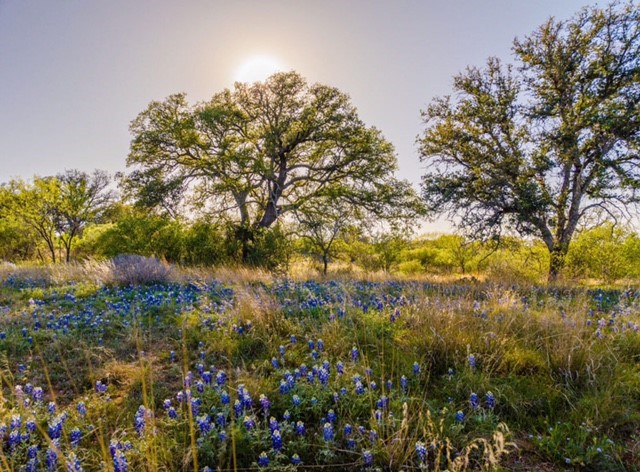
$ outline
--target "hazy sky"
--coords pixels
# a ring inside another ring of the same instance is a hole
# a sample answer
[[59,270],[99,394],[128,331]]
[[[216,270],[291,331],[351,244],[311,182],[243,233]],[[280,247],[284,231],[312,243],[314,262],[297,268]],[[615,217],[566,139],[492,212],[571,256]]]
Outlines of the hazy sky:
[[401,176],[417,184],[422,173],[414,140],[422,129],[420,111],[435,96],[450,93],[453,75],[470,65],[482,65],[489,55],[510,60],[512,38],[527,34],[549,17],[567,18],[583,6],[596,3],[582,0],[308,0],[203,0],[199,1],[155,0],[0,0],[0,183],[14,177],[54,174],[70,167],[89,171],[98,168],[112,172],[124,170],[130,138],[127,125],[152,100],[158,100],[177,92],[186,92],[191,102],[202,100],[233,84],[246,62],[257,56],[267,56],[287,70],[295,69],[312,81],[335,86],[350,95],[364,122],[378,127],[397,149]]

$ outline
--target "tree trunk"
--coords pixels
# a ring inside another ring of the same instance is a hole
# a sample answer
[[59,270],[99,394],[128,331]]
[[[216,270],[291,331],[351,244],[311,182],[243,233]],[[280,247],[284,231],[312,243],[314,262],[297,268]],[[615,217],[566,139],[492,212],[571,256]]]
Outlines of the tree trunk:
[[235,234],[241,245],[241,262],[245,264],[248,262],[251,255],[251,246],[254,239],[254,234],[252,229],[246,225],[242,225],[236,229]]
[[323,275],[326,277],[328,269],[328,257],[326,253],[322,255],[323,265]]
[[550,252],[550,262],[548,278],[548,282],[556,282],[563,268],[565,263],[565,259],[568,251],[568,245],[563,243],[558,243]]

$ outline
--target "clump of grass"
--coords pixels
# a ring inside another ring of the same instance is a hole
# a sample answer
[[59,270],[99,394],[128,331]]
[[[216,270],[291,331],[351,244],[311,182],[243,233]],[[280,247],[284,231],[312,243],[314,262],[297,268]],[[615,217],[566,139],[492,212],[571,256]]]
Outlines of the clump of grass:
[[157,259],[159,258],[134,255],[119,255],[111,260],[111,264],[112,280],[116,283],[122,285],[133,285],[159,283],[166,283],[170,281],[172,270],[170,265]]

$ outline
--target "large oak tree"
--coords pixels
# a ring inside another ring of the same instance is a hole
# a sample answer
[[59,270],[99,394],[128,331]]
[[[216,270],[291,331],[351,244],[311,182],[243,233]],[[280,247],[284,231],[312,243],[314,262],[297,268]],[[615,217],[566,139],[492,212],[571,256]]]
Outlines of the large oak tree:
[[568,21],[549,20],[524,39],[514,41],[515,66],[504,66],[495,58],[489,59],[485,69],[471,67],[454,79],[455,97],[436,98],[423,113],[426,128],[419,140],[421,157],[430,170],[423,178],[423,194],[431,211],[458,215],[460,227],[475,235],[498,236],[504,229],[541,237],[550,252],[549,279],[555,279],[562,268],[571,241],[579,224],[596,211],[605,212],[614,218],[629,212],[640,200],[640,9],[637,5],[616,3],[606,8],[585,8]]
[[398,205],[399,213],[406,209],[408,215],[419,207],[411,186],[394,178],[396,159],[392,145],[374,128],[365,126],[346,94],[333,87],[319,84],[310,85],[296,72],[274,74],[265,81],[252,84],[236,83],[233,89],[226,89],[204,102],[189,106],[184,94],[172,95],[163,101],[153,102],[132,123],[130,128],[133,136],[127,164],[135,168],[123,182],[140,204],[177,214],[185,204],[229,218],[236,225],[238,237],[243,243],[243,259],[247,259],[250,242],[256,231],[270,227],[284,215],[293,215],[311,207],[310,203],[331,195],[380,215],[389,214],[389,207]]

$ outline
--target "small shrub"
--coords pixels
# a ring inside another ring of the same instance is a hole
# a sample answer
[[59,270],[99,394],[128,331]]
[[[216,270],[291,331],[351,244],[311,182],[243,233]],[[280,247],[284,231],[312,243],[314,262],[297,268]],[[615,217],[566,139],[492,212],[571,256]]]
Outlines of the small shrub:
[[139,285],[155,283],[164,283],[168,282],[172,271],[171,266],[154,257],[148,257],[136,255],[124,255],[117,256],[111,260],[113,279],[115,283],[123,285]]

